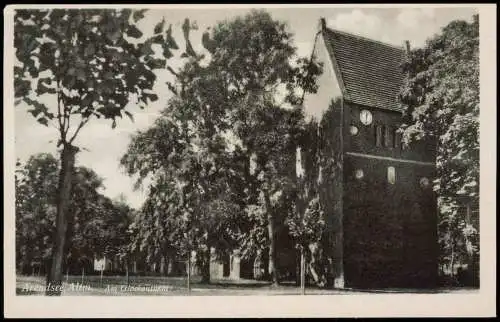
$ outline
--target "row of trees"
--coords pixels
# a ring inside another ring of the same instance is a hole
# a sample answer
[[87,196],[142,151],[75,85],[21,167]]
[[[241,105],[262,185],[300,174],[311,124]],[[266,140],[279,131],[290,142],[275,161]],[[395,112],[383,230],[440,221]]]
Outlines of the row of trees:
[[[72,197],[79,188],[75,181],[75,156],[79,150],[74,143],[80,132],[93,118],[110,119],[113,129],[123,115],[133,118],[128,108],[134,104],[142,108],[159,98],[152,90],[156,80],[155,70],[169,71],[175,80],[168,83],[172,96],[161,116],[152,127],[135,135],[121,161],[128,174],[138,177],[137,185],[148,181],[148,197],[134,222],[130,252],[145,252],[150,262],[167,255],[186,258],[195,250],[206,281],[208,277],[211,247],[223,254],[239,247],[248,258],[265,250],[269,258],[267,272],[275,285],[280,280],[280,255],[286,245],[293,245],[302,250],[310,263],[328,263],[313,258],[324,231],[324,204],[318,193],[321,153],[321,138],[312,140],[318,129],[317,124],[306,122],[301,105],[303,94],[316,92],[316,80],[323,67],[314,60],[298,57],[286,24],[274,20],[265,11],[255,11],[230,21],[221,22],[202,35],[203,53],[195,52],[189,37],[193,26],[187,18],[182,26],[185,48],[180,56],[185,62],[178,71],[167,64],[179,48],[164,20],[155,25],[151,36],[146,37],[136,26],[146,10],[15,10],[15,96],[41,124],[59,129],[60,160],[52,187],[57,187],[54,202],[45,204],[45,213],[52,213],[56,231],[51,242],[49,229],[40,234],[44,243],[53,245],[48,283],[61,284],[63,256],[78,243],[83,243],[71,229],[80,229],[90,222],[100,226],[99,216],[73,209],[77,203]],[[408,76],[400,98],[407,112],[407,125],[403,129],[407,140],[418,139],[427,134],[440,137],[438,189],[442,198],[443,253],[458,248],[455,236],[465,239],[470,251],[477,252],[473,229],[463,229],[453,207],[462,193],[473,200],[478,197],[478,58],[478,17],[473,23],[453,22],[423,48],[414,50],[403,68]],[[297,151],[306,151],[310,157],[305,163],[305,174],[297,173]],[[327,281],[327,269],[310,267],[317,282]],[[30,229],[20,223],[18,229],[27,235]],[[29,208],[25,213],[28,219],[38,210]],[[47,106],[47,96],[53,97],[53,106]],[[32,199],[26,196],[18,200],[20,204]]]
[[[99,191],[103,186],[103,181],[93,170],[81,166],[74,169],[73,178],[73,187],[70,199],[69,208],[73,215],[69,219],[67,234],[68,242],[66,246],[63,264],[67,271],[78,272],[85,268],[93,267],[93,259],[106,255],[110,257],[123,257],[127,255],[132,236],[129,228],[135,216],[134,210],[129,207],[123,199],[112,200],[105,196]],[[16,179],[16,258],[18,273],[32,273],[35,269],[39,272],[48,273],[54,240],[57,200],[57,185],[59,164],[56,158],[50,154],[39,154],[30,157],[24,164],[17,162]]]
[[[203,44],[210,58],[209,64],[200,64],[204,56],[191,50],[187,63],[178,71],[172,71],[176,81],[170,85],[173,95],[161,116],[151,128],[135,135],[122,161],[129,175],[138,175],[138,184],[147,177],[153,178],[142,214],[144,218],[140,223],[140,246],[150,249],[152,259],[160,253],[175,250],[181,257],[196,251],[205,282],[209,279],[210,249],[215,248],[220,256],[237,248],[241,249],[244,257],[253,257],[260,251],[267,250],[269,259],[268,274],[276,285],[279,281],[278,241],[292,240],[294,235],[288,233],[288,217],[296,212],[295,202],[297,190],[296,165],[296,149],[305,133],[305,121],[299,104],[302,93],[315,91],[315,78],[321,70],[319,65],[297,56],[292,37],[283,23],[274,20],[265,12],[255,11],[243,17],[220,23],[211,31],[203,34]],[[280,101],[276,99],[279,93],[284,98]]]
[[[15,9],[14,22],[14,43],[16,59],[14,70],[14,88],[16,105],[23,104],[39,123],[46,126],[52,126],[58,130],[57,146],[60,150],[60,169],[57,193],[56,224],[48,284],[57,286],[62,284],[62,267],[66,246],[70,202],[76,154],[81,150],[74,144],[84,127],[93,119],[109,119],[113,128],[117,126],[117,120],[125,115],[133,119],[132,113],[128,109],[132,101],[141,109],[159,98],[152,90],[156,80],[155,70],[164,68],[178,46],[172,36],[172,28],[164,30],[165,20],[155,26],[151,36],[146,36],[136,25],[143,18],[146,10],[121,9],[117,10],[87,9],[83,10],[59,9]],[[188,36],[191,26],[187,19],[184,26],[187,49],[191,49]],[[161,47],[163,55],[159,58],[155,54],[154,47]],[[60,295],[60,291],[49,290],[46,295]]]
[[[175,75],[176,81],[168,85],[175,94],[156,130],[165,132],[159,149],[140,154],[129,153],[122,160],[131,175],[139,171],[141,176],[155,176],[139,227],[145,226],[148,221],[155,224],[155,229],[136,234],[147,241],[152,230],[157,238],[167,238],[159,243],[146,242],[153,258],[161,250],[174,248],[182,253],[195,249],[206,254],[212,245],[224,250],[245,235],[249,249],[260,248],[269,239],[270,271],[277,284],[276,259],[276,236],[283,225],[291,183],[293,175],[293,153],[302,117],[300,109],[293,106],[299,104],[301,91],[314,91],[314,78],[320,70],[305,59],[296,59],[291,34],[286,31],[285,24],[273,21],[267,13],[255,12],[245,17],[219,24],[211,35],[204,33],[202,41],[213,60],[206,69],[199,62],[204,57],[194,51],[189,38],[190,31],[193,27],[187,18],[182,27],[186,46],[182,57],[188,60],[179,73],[167,66],[167,60],[173,57],[172,51],[179,48],[164,20],[155,25],[152,37],[146,38],[136,26],[146,10],[56,10],[16,10],[14,44],[16,49],[15,84],[16,103],[32,107],[28,110],[41,125],[57,127],[59,134],[57,145],[61,150],[56,203],[55,230],[48,283],[60,285],[65,251],[70,243],[66,242],[73,213],[71,206],[75,157],[80,149],[73,144],[83,128],[94,118],[111,119],[113,128],[122,115],[133,116],[126,108],[133,97],[141,108],[158,98],[152,91],[156,76],[153,69],[166,69]],[[284,102],[293,105],[288,110],[281,108],[274,96],[281,89],[285,94]],[[248,222],[260,221],[268,230],[250,228]],[[235,220],[234,215],[242,208],[247,215]],[[141,134],[130,145],[141,147]],[[227,138],[231,133],[238,142],[228,144]],[[153,47],[160,47],[162,54],[159,59]],[[253,163],[251,172],[248,162],[250,158]],[[46,105],[51,98],[54,106]],[[236,223],[237,229],[227,230]],[[160,222],[158,212],[164,216]],[[158,228],[161,221],[165,229]],[[230,144],[235,149],[227,151]]]

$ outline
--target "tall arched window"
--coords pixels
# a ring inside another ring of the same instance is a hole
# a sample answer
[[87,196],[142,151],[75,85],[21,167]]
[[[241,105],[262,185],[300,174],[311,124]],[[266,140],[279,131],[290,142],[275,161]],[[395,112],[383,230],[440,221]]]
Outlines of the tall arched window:
[[383,142],[382,136],[383,138],[383,126],[381,125],[377,125],[375,128],[375,136],[376,146],[382,146],[382,140]]
[[397,127],[395,130],[394,128],[393,135],[394,139],[393,143],[393,147],[395,148],[399,148],[401,143],[401,134],[397,131]]
[[387,178],[389,183],[391,184],[395,184],[396,180],[396,175],[395,168],[391,166],[390,165],[387,169]]
[[384,133],[383,137],[384,139],[383,141],[384,147],[391,147],[392,145],[392,138],[391,127],[387,126],[385,126],[383,127]]

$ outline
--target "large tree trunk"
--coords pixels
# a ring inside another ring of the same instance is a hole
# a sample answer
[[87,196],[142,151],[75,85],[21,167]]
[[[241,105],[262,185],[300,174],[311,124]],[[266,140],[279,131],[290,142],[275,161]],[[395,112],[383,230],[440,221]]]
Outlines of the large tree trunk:
[[268,221],[269,248],[269,254],[268,273],[270,274],[271,280],[273,286],[277,286],[279,284],[277,263],[276,242],[276,233],[274,213],[271,205],[270,198],[267,191],[265,193],[265,197],[266,209]]
[[78,151],[77,148],[69,144],[64,144],[61,154],[61,167],[59,179],[57,212],[56,223],[56,229],[52,254],[52,259],[48,277],[47,280],[46,295],[55,296],[61,295],[62,277],[62,268],[66,238],[66,234],[68,223],[67,213],[69,204],[72,185],[72,177],[75,160],[75,156]]

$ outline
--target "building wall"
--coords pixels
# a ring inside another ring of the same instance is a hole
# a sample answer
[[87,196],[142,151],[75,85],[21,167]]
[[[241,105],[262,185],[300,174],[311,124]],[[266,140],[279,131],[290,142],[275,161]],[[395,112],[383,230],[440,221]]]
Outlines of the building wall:
[[112,260],[109,258],[105,256],[101,258],[94,258],[94,271],[102,271],[100,270],[107,271],[112,270]]
[[[346,286],[359,287],[422,287],[435,285],[437,272],[437,205],[431,182],[435,174],[433,145],[423,142],[402,150],[400,143],[395,145],[389,140],[389,146],[376,146],[376,126],[383,125],[395,129],[399,124],[402,115],[396,112],[372,109],[373,121],[371,125],[363,125],[359,120],[359,112],[363,107],[345,103],[344,136],[344,201],[344,258]],[[359,128],[358,134],[354,136],[349,133],[349,128],[352,124]],[[388,167],[393,167],[395,175],[393,184],[389,180]],[[421,178],[428,178],[429,186],[421,186]],[[355,175],[357,170],[363,170],[363,177],[357,179]]]
[[215,251],[215,249],[211,249],[210,274],[210,278],[215,280],[228,278],[230,279],[237,280],[241,278],[241,258],[239,252],[235,251],[231,254],[222,258],[217,258]]
[[328,257],[332,260],[332,265],[330,273],[333,279],[334,286],[340,288],[344,287],[344,263],[343,258],[344,248],[343,244],[344,240],[343,232],[344,234],[343,219],[344,212],[343,197],[344,191],[343,174],[344,170],[342,145],[343,145],[342,125],[343,103],[339,97],[338,99],[330,103],[328,112],[324,115],[321,126],[321,152],[323,159],[321,162],[320,199],[326,215],[326,243],[324,247]]
[[210,265],[210,275],[211,279],[221,279],[224,277],[223,274],[223,266],[224,264],[220,261],[215,260],[211,260]]
[[326,112],[332,101],[342,97],[341,89],[331,61],[322,33],[317,36],[314,50],[314,54],[317,59],[317,61],[323,64],[323,72],[317,81],[318,87],[317,93],[313,94],[307,94],[305,95],[303,104],[305,108],[305,113],[307,117],[316,119],[319,122],[322,118],[324,113]]
[[[318,80],[318,93],[305,96],[304,103],[306,116],[318,120],[322,127],[320,148],[323,152],[321,198],[327,214],[327,252],[333,263],[332,270],[335,287],[422,287],[435,285],[437,274],[437,206],[436,197],[431,187],[435,172],[435,143],[425,140],[403,146],[401,134],[397,132],[402,120],[400,112],[355,105],[350,103],[343,97],[340,84],[323,38],[320,33],[315,46],[315,56],[324,64],[322,76]],[[371,125],[362,125],[359,112],[364,109],[370,110],[373,118]],[[354,174],[357,169],[362,169],[365,176],[361,179],[356,179]],[[389,166],[394,170],[394,183],[389,183]],[[350,131],[350,126],[356,126],[359,132],[353,136]],[[427,178],[429,186],[421,186],[422,178]]]
[[[434,142],[427,140],[419,141],[411,143],[409,147],[405,148],[401,142],[401,134],[394,132],[401,124],[402,114],[399,112],[361,106],[349,103],[345,103],[344,128],[344,145],[345,143],[344,152],[357,152],[387,157],[407,159],[428,162],[435,162],[435,146]],[[390,137],[388,147],[376,145],[376,136],[377,126],[388,126]],[[372,124],[368,125],[363,125],[360,120],[360,114],[361,110],[367,110],[371,112],[373,116]],[[349,133],[349,128],[351,125],[358,127],[359,133],[354,136]]]
[[[320,127],[319,134],[319,148],[323,157],[320,169],[320,200],[324,206],[327,225],[323,243],[324,253],[330,263],[329,274],[333,279],[333,286],[344,287],[343,250],[343,238],[342,217],[343,211],[342,198],[343,192],[342,177],[342,110],[343,98],[340,84],[322,34],[317,35],[314,54],[323,65],[323,72],[318,81],[318,93],[305,95],[304,100],[305,115],[309,120],[313,119],[317,121]],[[309,151],[304,151],[305,154],[314,153],[314,148]],[[309,157],[305,155],[304,160]]]

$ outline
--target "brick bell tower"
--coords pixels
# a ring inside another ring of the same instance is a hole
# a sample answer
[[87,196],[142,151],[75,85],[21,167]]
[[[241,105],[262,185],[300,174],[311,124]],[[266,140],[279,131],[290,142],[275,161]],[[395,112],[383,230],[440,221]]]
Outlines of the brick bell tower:
[[431,185],[435,172],[435,142],[423,140],[405,147],[402,143],[401,134],[397,131],[402,121],[402,110],[396,100],[403,78],[400,67],[410,46],[398,47],[344,32],[328,28],[323,18],[314,43],[314,55],[324,64],[317,94],[305,95],[304,102],[306,115],[328,125],[322,132],[331,148],[330,157],[338,166],[334,177],[322,189],[328,200],[326,208],[331,235],[331,247],[336,287],[371,288],[399,287],[404,288],[427,288],[436,286],[438,269],[437,216],[437,201]]

